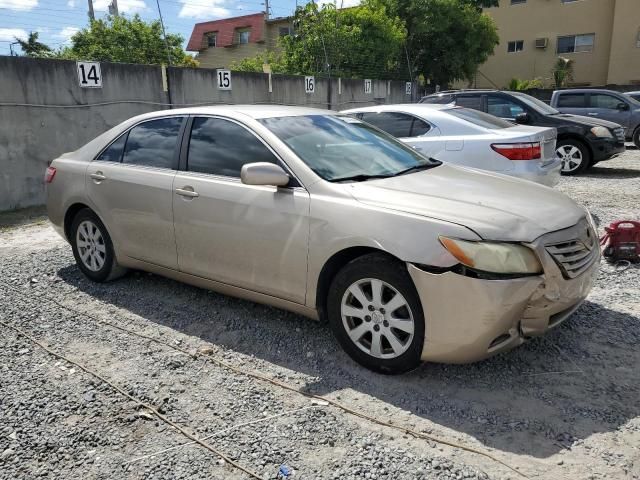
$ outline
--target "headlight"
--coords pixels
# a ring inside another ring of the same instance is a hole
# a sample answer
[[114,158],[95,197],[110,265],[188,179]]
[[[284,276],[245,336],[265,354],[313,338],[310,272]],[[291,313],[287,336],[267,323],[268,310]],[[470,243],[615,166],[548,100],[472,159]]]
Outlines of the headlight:
[[597,137],[606,138],[611,138],[613,137],[610,131],[605,127],[601,126],[597,126],[590,129],[591,133]]
[[480,271],[503,274],[536,274],[542,272],[542,267],[535,253],[530,249],[521,245],[508,243],[464,241],[441,236],[439,239],[442,245],[459,261],[466,266]]

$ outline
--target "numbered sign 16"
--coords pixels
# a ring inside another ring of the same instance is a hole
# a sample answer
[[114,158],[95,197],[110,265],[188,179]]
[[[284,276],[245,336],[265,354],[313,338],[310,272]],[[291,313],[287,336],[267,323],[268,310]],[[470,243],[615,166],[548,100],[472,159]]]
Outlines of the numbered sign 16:
[[364,82],[364,93],[367,94],[371,94],[372,92],[372,80],[370,79],[365,79]]
[[231,71],[224,69],[217,69],[217,79],[218,89],[223,90],[232,90],[231,79]]
[[102,88],[102,82],[101,71],[99,62],[77,62],[77,70],[79,83],[80,87],[87,88]]
[[406,82],[405,87],[405,91],[406,95],[411,95],[412,91],[412,83],[410,82]]
[[314,76],[305,76],[305,93],[310,94],[314,93],[315,89],[315,81]]

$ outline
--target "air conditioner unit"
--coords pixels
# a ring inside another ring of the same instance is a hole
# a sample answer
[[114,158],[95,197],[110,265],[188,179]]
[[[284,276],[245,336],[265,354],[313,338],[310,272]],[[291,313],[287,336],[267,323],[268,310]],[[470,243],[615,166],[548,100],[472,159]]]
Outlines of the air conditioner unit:
[[543,49],[548,47],[549,38],[537,38],[535,41],[535,48]]

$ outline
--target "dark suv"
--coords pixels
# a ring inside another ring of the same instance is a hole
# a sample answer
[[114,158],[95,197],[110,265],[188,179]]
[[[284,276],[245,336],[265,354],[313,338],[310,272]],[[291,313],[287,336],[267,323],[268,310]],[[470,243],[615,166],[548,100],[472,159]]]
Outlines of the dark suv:
[[558,136],[556,154],[563,162],[562,171],[563,175],[572,175],[582,172],[597,162],[611,158],[625,151],[625,133],[623,128],[615,123],[599,119],[561,113],[538,99],[520,92],[509,92],[494,90],[458,90],[442,92],[424,97],[419,102],[421,103],[453,104],[486,112],[495,116],[521,124],[545,127],[556,127]]

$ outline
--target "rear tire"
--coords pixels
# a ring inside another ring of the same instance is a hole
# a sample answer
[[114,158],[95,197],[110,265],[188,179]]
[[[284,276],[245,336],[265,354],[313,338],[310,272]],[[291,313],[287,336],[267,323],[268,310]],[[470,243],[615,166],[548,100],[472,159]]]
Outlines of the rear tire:
[[83,274],[93,281],[101,283],[113,280],[125,274],[127,270],[117,264],[112,242],[108,232],[106,228],[99,218],[92,210],[85,208],[77,213],[72,222],[70,240],[75,260]]
[[579,140],[571,139],[557,141],[556,150],[556,154],[558,158],[562,160],[562,167],[561,174],[567,176],[576,175],[585,171],[591,164],[591,154],[587,146]]
[[387,374],[399,374],[413,369],[419,366],[424,343],[425,321],[419,296],[404,264],[383,254],[374,253],[360,257],[350,262],[338,272],[329,289],[327,301],[327,309],[329,321],[336,338],[349,356],[365,367],[374,371]]

